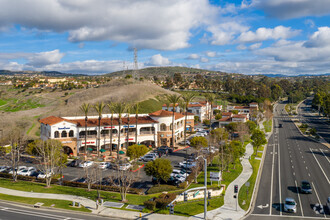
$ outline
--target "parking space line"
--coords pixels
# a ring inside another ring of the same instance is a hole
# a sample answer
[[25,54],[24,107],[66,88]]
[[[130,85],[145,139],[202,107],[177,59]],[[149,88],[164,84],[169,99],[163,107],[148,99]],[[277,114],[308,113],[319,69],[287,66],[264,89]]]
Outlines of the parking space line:
[[322,149],[320,149],[320,150],[325,157],[328,161],[330,164],[330,161],[326,155],[324,153]]

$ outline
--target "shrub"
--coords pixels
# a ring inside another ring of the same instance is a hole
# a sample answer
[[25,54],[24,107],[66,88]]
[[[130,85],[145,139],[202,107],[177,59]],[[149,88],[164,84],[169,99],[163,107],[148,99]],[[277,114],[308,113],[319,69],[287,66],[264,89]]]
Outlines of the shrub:
[[169,214],[169,210],[165,209],[162,209],[161,211],[160,209],[158,213],[161,214]]
[[144,204],[145,208],[149,210],[153,210],[152,211],[154,210],[156,206],[156,202],[154,201],[148,201],[150,200],[144,202]]
[[166,209],[166,206],[172,201],[176,198],[176,194],[172,193],[167,193],[169,194],[162,194],[155,200],[156,204],[156,207],[160,209]]
[[216,120],[220,120],[222,117],[222,115],[220,114],[216,114],[215,118]]
[[145,207],[142,211],[142,213],[150,213],[150,210],[146,208]]
[[194,116],[194,121],[195,123],[199,123],[200,121],[200,120],[199,116]]
[[148,190],[148,194],[152,194],[166,191],[171,191],[179,189],[175,186],[171,185],[161,185],[159,186],[155,186],[151,188]]
[[210,120],[206,119],[204,119],[203,122],[203,124],[209,126],[210,124]]
[[127,157],[128,155],[131,159],[135,159],[140,157],[144,155],[149,151],[148,147],[144,145],[139,145],[135,144],[130,146],[129,146],[127,150]]

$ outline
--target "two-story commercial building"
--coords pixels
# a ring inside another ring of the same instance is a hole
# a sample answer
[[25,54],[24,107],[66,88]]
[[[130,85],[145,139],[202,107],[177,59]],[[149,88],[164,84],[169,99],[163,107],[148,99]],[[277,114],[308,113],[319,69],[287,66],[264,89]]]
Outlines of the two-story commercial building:
[[[98,116],[89,116],[86,124],[84,116],[74,117],[62,117],[50,116],[40,120],[41,126],[41,131],[40,135],[42,140],[53,139],[57,139],[61,141],[64,147],[66,153],[76,155],[87,150],[94,152],[103,149],[102,151],[116,150],[118,146],[118,139],[120,139],[120,144],[119,149],[125,150],[127,145],[138,144],[144,144],[148,146],[159,146],[164,145],[171,146],[172,134],[172,112],[160,110],[150,114],[138,114],[137,121],[134,113],[128,119],[128,114],[123,114],[121,120],[120,127],[117,113],[113,115],[113,119],[111,122],[111,115],[107,114],[102,115],[99,128]],[[183,137],[185,116],[180,113],[175,113],[174,128],[175,143]],[[188,113],[187,116],[187,130],[193,130],[194,124],[194,120],[193,115]],[[134,138],[137,131],[137,140]]]

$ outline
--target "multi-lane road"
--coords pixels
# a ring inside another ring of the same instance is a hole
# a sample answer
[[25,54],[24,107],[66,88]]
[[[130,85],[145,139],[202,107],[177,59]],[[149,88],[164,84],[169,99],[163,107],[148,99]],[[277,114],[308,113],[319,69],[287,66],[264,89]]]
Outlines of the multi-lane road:
[[[317,204],[325,205],[327,197],[330,197],[330,149],[319,143],[304,137],[299,131],[285,111],[284,104],[278,104],[274,113],[274,130],[273,134],[270,138],[267,148],[259,186],[257,187],[255,204],[251,213],[246,219],[288,219],[295,218],[302,219],[306,218],[311,219],[330,219],[330,212],[325,207],[323,214],[319,209],[313,208]],[[297,213],[288,213],[284,211],[283,206],[284,200],[288,197],[294,198],[297,203]],[[302,180],[306,180],[310,182],[313,190],[312,194],[302,194],[300,190],[300,185]],[[282,127],[278,126],[282,123]]]

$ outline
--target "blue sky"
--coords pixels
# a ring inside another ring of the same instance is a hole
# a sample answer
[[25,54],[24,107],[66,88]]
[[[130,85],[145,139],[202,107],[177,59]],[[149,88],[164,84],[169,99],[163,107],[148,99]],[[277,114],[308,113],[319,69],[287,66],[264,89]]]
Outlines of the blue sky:
[[133,69],[133,48],[138,48],[138,62],[139,68],[154,66],[180,66],[202,68],[233,73],[254,74],[285,74],[289,75],[330,73],[330,0],[185,0],[58,0],[1,0],[0,5],[0,69],[17,70],[57,71],[75,73],[99,74],[121,70],[124,68]]

